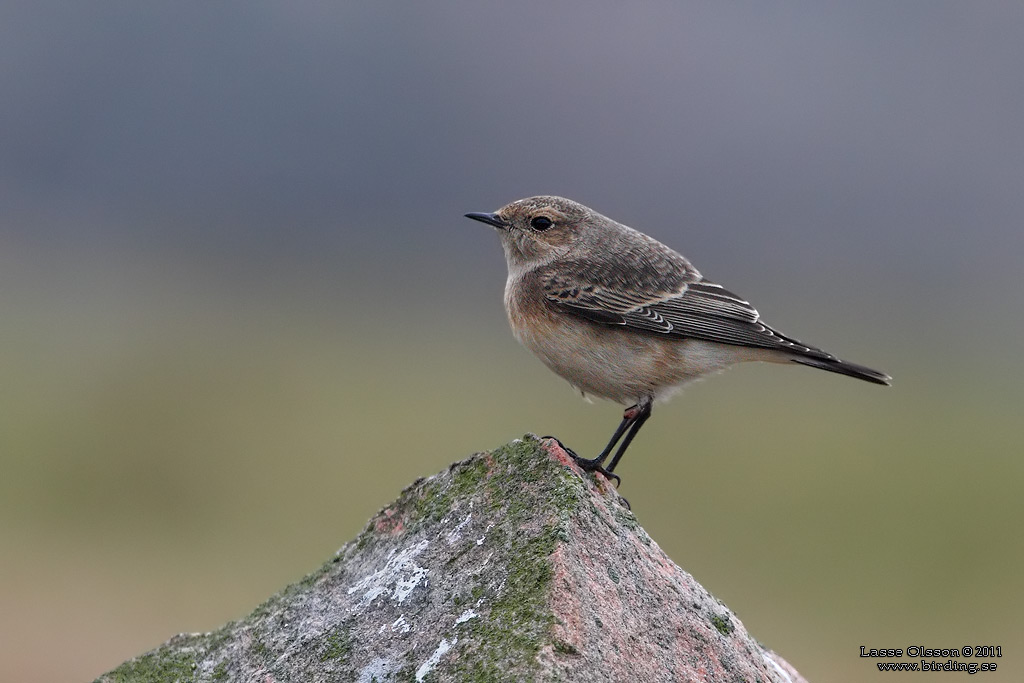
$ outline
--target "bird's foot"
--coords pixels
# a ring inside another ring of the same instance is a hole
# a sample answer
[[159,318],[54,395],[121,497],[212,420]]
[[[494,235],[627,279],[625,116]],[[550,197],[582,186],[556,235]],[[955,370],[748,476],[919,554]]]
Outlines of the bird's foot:
[[580,456],[573,450],[562,443],[557,437],[551,436],[546,436],[542,439],[550,439],[556,442],[574,461],[581,469],[587,472],[595,472],[599,473],[609,480],[613,480],[616,487],[621,483],[621,477],[603,467],[602,463],[603,458],[586,459]]

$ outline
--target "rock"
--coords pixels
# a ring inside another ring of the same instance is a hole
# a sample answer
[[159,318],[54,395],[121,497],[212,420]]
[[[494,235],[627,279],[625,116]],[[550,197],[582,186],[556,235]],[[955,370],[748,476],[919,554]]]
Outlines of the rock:
[[432,477],[414,482],[320,569],[272,597],[246,618],[210,633],[181,635],[100,677],[101,682],[130,681],[354,681],[361,683],[397,681],[632,681],[805,681],[790,665],[752,639],[738,618],[670,559],[646,533],[605,478],[583,474],[558,445],[529,435],[491,452],[477,454]]

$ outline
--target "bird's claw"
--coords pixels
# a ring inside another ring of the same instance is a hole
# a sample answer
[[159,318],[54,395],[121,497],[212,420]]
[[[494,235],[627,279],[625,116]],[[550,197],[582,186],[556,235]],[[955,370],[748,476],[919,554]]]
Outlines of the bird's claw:
[[556,439],[559,444],[570,456],[581,469],[586,472],[595,472],[600,474],[609,480],[613,480],[616,487],[621,483],[621,477],[605,468],[598,459],[588,459],[580,456],[572,450],[566,447]]
[[578,462],[583,459],[572,449],[564,445],[564,444],[561,440],[554,436],[542,436],[541,440],[552,440],[575,461]]
[[[549,439],[554,441],[561,449],[565,451],[582,470],[586,472],[595,472],[601,474],[608,480],[612,482],[617,489],[621,483],[621,477],[605,468],[597,459],[589,459],[581,457],[573,450],[562,443],[561,440],[553,436],[545,436],[541,439]],[[620,495],[619,497],[627,509],[632,509],[628,500]]]

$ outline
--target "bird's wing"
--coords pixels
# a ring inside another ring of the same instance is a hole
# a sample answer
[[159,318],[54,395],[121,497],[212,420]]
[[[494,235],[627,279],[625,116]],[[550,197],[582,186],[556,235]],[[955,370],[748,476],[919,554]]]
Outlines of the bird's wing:
[[561,267],[547,271],[542,279],[544,296],[552,307],[601,324],[624,326],[673,337],[698,339],[726,344],[793,351],[798,354],[831,359],[830,354],[787,337],[760,321],[759,313],[749,302],[719,285],[705,279],[688,264],[674,276],[641,283],[602,277],[603,273],[588,273],[584,268]]

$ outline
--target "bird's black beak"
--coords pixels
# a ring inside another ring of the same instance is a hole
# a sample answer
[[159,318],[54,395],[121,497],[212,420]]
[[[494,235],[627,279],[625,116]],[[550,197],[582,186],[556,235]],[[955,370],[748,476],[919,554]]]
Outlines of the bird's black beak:
[[480,213],[472,212],[465,214],[465,217],[482,222],[486,223],[494,227],[501,229],[507,229],[508,225],[501,217],[494,213]]

